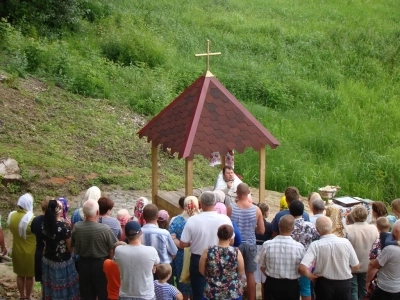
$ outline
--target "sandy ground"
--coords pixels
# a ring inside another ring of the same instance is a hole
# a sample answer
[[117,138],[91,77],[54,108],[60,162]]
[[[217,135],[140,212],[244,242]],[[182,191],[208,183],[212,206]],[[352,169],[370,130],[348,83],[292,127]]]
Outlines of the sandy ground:
[[[115,203],[113,211],[114,216],[118,210],[122,208],[126,208],[132,213],[136,199],[143,196],[151,200],[151,190],[131,191],[114,190],[110,191],[104,191],[103,193],[111,198]],[[15,276],[13,272],[11,263],[0,263],[0,300],[5,299],[18,299],[18,295],[16,287]],[[279,203],[280,199],[284,194],[272,191],[267,191],[266,196],[266,202],[270,208],[270,214],[267,221],[271,221],[275,215],[279,210]],[[68,197],[70,208],[70,214],[75,209],[80,206],[81,199],[82,199],[86,191],[82,191],[77,197]],[[12,237],[10,233],[6,228],[4,231],[7,247],[11,249],[12,241]],[[35,293],[34,295],[35,299],[40,299],[40,287],[37,283],[35,286]],[[257,299],[261,299],[260,285],[257,285]],[[259,190],[252,188],[252,195],[257,195]],[[308,212],[308,206],[304,197],[302,199]],[[34,214],[40,214],[39,210]],[[258,201],[258,198],[254,200]]]

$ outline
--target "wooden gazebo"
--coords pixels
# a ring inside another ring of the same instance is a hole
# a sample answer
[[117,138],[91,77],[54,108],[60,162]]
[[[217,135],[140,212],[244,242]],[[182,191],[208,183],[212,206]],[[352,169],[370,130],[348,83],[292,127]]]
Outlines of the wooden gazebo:
[[[169,147],[172,153],[178,153],[178,158],[185,159],[185,196],[193,195],[193,159],[195,154],[200,154],[209,159],[211,152],[218,152],[224,154],[231,150],[242,153],[246,147],[250,147],[259,152],[259,202],[265,202],[266,145],[275,148],[280,145],[277,140],[214,76],[208,69],[209,49],[207,54],[207,72],[200,77],[138,132],[140,138],[147,136],[148,142],[152,141],[152,201],[157,204],[158,197],[158,146],[162,145],[164,149]],[[221,162],[226,161],[222,155]]]

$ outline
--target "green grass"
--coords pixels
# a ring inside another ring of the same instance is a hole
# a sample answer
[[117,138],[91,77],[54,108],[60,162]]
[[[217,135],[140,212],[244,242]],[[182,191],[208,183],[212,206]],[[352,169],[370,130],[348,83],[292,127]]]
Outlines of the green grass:
[[[328,184],[341,186],[341,194],[357,196],[388,201],[400,195],[399,181],[400,137],[398,126],[400,119],[399,100],[400,90],[400,12],[397,1],[320,1],[312,0],[295,3],[291,1],[238,0],[189,2],[174,0],[147,1],[135,2],[124,0],[110,3],[100,0],[90,0],[98,10],[98,18],[80,21],[78,31],[64,34],[59,40],[31,35],[24,36],[3,24],[0,28],[1,65],[9,72],[21,76],[31,74],[74,93],[100,99],[102,103],[130,108],[145,115],[154,115],[170,102],[205,70],[204,58],[195,58],[193,54],[205,52],[206,39],[211,39],[211,51],[222,51],[221,56],[211,58],[211,71],[271,132],[282,144],[277,150],[267,150],[267,188],[282,191],[289,185],[296,185],[304,195]],[[102,171],[106,169],[94,148],[106,153],[117,153],[110,162],[110,168],[126,168],[130,158],[126,150],[120,150],[109,136],[104,140],[95,136],[84,141],[89,153],[82,157],[86,170]],[[26,158],[24,147],[15,143],[14,153],[25,161],[26,166],[39,167],[33,162],[43,155],[61,170],[71,157],[59,153],[64,144],[54,143],[44,149],[47,139],[38,134],[31,158]],[[258,185],[258,156],[252,149],[236,157],[236,170],[252,185]],[[86,136],[88,131],[70,124],[69,135],[74,136]],[[51,135],[53,129],[43,125],[40,130]],[[85,111],[75,116],[81,122],[85,122]],[[10,148],[1,141],[0,155]],[[115,131],[114,122],[110,119],[108,124],[101,124]],[[172,182],[183,183],[179,174],[175,176]],[[40,101],[53,102],[55,98],[50,97]],[[143,180],[141,187],[148,186],[149,180]],[[117,181],[104,176],[103,181]],[[80,105],[88,105],[85,98]],[[132,187],[131,183],[125,183],[124,187]],[[166,181],[162,186],[171,187]]]

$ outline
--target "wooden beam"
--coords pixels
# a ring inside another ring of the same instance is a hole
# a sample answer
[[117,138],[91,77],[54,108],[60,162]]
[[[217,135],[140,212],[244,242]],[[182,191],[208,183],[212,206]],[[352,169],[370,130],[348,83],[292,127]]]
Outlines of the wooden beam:
[[266,172],[266,151],[265,146],[264,146],[260,148],[259,155],[259,201],[260,203],[265,202],[265,197],[266,193],[265,192]]
[[193,159],[186,158],[185,161],[185,196],[189,196],[193,195]]
[[152,155],[152,203],[156,205],[157,205],[158,184],[158,148],[154,141],[152,141],[151,153]]

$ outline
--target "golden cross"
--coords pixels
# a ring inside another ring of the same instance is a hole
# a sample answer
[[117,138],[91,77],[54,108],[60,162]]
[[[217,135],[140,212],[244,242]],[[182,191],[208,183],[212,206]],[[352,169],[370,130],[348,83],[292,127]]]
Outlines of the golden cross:
[[219,55],[222,53],[220,52],[210,53],[210,40],[207,40],[207,53],[199,54],[195,54],[196,57],[206,56],[206,72],[209,71],[209,60],[210,56]]

